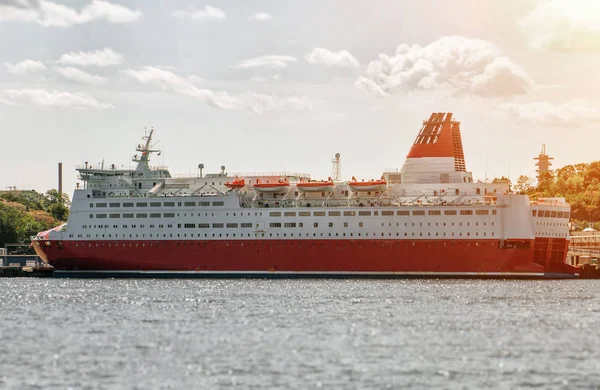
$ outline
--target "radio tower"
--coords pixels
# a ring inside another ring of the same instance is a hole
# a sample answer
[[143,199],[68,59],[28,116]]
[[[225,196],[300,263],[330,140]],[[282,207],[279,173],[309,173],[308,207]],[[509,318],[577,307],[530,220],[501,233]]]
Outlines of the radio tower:
[[537,176],[538,181],[542,175],[547,172],[550,172],[550,167],[552,164],[550,160],[553,160],[553,157],[548,156],[546,153],[546,145],[542,143],[542,150],[538,157],[534,158],[534,160],[538,160],[537,161],[535,165],[539,168],[536,170]]
[[334,158],[331,161],[333,165],[332,168],[331,176],[334,182],[335,181],[341,181],[341,166],[340,153],[336,153]]

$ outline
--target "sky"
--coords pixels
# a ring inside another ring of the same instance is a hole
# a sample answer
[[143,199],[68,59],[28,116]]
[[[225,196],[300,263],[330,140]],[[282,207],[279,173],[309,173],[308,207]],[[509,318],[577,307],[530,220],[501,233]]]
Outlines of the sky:
[[599,160],[600,88],[600,2],[593,0],[454,0],[293,1],[267,0],[160,1],[92,0],[0,0],[0,190],[10,186],[41,191],[57,187],[57,162],[63,162],[64,191],[71,194],[77,181],[76,166],[85,162],[128,166],[145,129],[153,127],[163,153],[152,162],[157,165],[167,165],[173,174],[196,174],[198,164],[204,163],[206,172],[217,172],[223,164],[229,172],[303,172],[322,180],[331,174],[331,158],[341,152],[343,179],[379,177],[384,169],[400,169],[422,123],[433,112],[452,112],[460,122],[467,168],[478,179],[535,174],[535,158],[544,142],[556,166]]

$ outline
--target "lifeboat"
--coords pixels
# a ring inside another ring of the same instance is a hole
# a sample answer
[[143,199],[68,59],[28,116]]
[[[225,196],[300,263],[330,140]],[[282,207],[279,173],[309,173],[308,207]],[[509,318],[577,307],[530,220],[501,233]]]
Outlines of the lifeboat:
[[286,192],[289,188],[290,184],[285,180],[280,180],[276,183],[261,183],[257,178],[257,183],[252,186],[258,192],[277,193],[282,192]]
[[225,187],[229,188],[230,189],[239,189],[244,187],[245,186],[245,182],[244,179],[239,179],[237,176],[233,182],[228,182],[224,183]]
[[382,176],[381,180],[362,181],[358,182],[354,176],[353,176],[351,181],[348,182],[350,189],[355,192],[384,192],[387,188],[387,183]]
[[316,181],[306,182],[302,181],[296,184],[299,192],[306,192],[310,193],[315,192],[333,192],[335,186],[330,176],[327,181]]

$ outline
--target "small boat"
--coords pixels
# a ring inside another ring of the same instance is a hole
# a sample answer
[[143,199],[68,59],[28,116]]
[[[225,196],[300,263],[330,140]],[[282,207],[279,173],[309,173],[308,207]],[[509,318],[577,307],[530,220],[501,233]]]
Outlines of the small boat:
[[230,189],[239,189],[244,187],[245,186],[245,182],[244,179],[239,179],[237,176],[233,182],[228,182],[224,183],[225,187],[229,188]]
[[275,183],[261,183],[257,178],[257,183],[252,186],[258,192],[265,192],[272,193],[287,192],[290,185],[287,180],[280,180]]
[[387,188],[387,183],[382,176],[381,180],[359,181],[353,176],[351,181],[348,182],[350,189],[355,192],[384,192]]
[[333,181],[330,176],[327,181],[317,181],[305,182],[301,180],[300,182],[296,184],[299,192],[333,192],[335,186]]

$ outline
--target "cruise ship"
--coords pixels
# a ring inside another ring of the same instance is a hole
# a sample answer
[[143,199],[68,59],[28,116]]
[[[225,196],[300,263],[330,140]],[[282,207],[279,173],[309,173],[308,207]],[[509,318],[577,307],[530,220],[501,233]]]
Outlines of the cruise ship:
[[466,168],[459,122],[453,119],[452,113],[433,113],[422,125],[401,170],[386,171],[377,180],[341,180],[338,153],[331,178],[313,181],[309,174],[281,172],[227,175],[224,166],[218,174],[199,174],[194,177],[173,177],[166,167],[149,165],[151,157],[159,152],[153,142],[154,130],[147,132],[134,157],[135,168],[86,164],[76,168],[83,185],[74,190],[68,223],[32,237],[32,243],[38,255],[63,275],[163,277],[167,276],[190,277],[473,277],[518,278],[574,277],[579,269],[566,264],[570,207],[562,198],[540,199],[533,203],[526,195],[511,194],[508,183],[476,182]]

